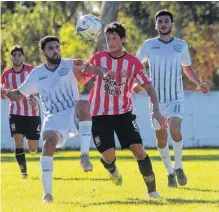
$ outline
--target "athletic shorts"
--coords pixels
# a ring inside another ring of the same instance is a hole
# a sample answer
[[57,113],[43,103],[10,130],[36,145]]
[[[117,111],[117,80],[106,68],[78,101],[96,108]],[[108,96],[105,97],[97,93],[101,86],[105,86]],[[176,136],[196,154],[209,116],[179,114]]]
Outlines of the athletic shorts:
[[20,134],[24,135],[27,139],[34,140],[39,140],[40,136],[41,126],[41,120],[40,116],[24,116],[11,114],[9,117],[9,121],[10,127],[11,136],[13,137],[14,134]]
[[[160,104],[159,105],[160,112],[169,120],[169,118],[174,117],[179,117],[181,119],[183,118],[184,110],[184,103],[181,101],[172,101],[172,102]],[[152,128],[157,129],[159,129],[159,123],[157,121],[151,120],[152,122]],[[152,112],[152,108],[150,104],[150,112]]]
[[122,149],[130,148],[128,147],[132,144],[142,144],[142,141],[136,121],[136,116],[134,115],[130,112],[127,113],[118,115],[109,115],[93,116],[92,119],[92,133],[94,142],[96,147],[100,153],[102,153],[107,150],[111,148],[115,148],[115,143],[114,132],[115,132],[117,136],[121,146],[121,150]]
[[56,132],[57,136],[59,137],[59,141],[58,142],[57,147],[63,147],[66,141],[69,137],[69,133],[73,131],[73,127],[75,131],[75,128],[74,121],[75,107],[74,107],[63,111],[61,111],[57,113],[51,114],[45,117],[43,123],[42,130],[42,134],[47,131],[51,131],[49,130]]

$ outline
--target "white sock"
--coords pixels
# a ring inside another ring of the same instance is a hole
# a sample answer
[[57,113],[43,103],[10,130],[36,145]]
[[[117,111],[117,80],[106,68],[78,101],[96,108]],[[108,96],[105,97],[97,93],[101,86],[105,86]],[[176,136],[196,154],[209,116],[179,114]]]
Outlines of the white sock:
[[91,133],[92,121],[80,121],[79,124],[79,133],[81,145],[80,152],[81,150],[81,155],[85,153],[88,154],[89,152],[91,140],[92,136],[91,138]]
[[169,151],[169,147],[167,143],[166,147],[165,147],[162,149],[161,149],[157,147],[159,151],[161,159],[165,166],[168,173],[169,174],[167,175],[172,174],[174,173],[174,169],[171,163],[170,153]]
[[45,195],[47,193],[52,194],[52,180],[53,164],[53,157],[49,156],[41,156],[40,159],[41,170],[42,180],[44,192]]
[[182,153],[183,145],[183,141],[178,142],[172,141],[174,153],[175,163],[175,169],[183,168],[182,167]]

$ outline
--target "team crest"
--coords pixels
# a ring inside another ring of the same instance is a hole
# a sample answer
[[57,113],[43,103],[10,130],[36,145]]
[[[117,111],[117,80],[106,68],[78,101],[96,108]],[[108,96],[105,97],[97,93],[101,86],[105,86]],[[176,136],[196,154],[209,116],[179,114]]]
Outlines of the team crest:
[[59,74],[60,76],[64,76],[68,74],[69,70],[68,68],[63,68],[59,70]]
[[174,46],[174,50],[177,52],[181,52],[182,50],[182,45],[179,44],[175,44]]

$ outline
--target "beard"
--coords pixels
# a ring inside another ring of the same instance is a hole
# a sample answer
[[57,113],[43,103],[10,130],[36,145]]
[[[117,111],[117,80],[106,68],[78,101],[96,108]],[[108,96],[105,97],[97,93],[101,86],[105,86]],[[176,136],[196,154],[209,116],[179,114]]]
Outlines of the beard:
[[61,61],[61,56],[57,57],[59,58],[53,58],[57,55],[53,55],[52,57],[48,57],[46,54],[46,58],[49,63],[54,64],[59,64]]
[[164,32],[159,31],[159,34],[162,35],[169,35],[171,33],[171,29],[168,30],[168,31],[164,33]]

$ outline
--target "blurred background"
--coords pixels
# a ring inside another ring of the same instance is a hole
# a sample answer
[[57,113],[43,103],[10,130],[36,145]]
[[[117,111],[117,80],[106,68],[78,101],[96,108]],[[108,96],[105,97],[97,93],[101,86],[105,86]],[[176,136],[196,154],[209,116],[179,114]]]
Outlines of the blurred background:
[[[144,40],[158,35],[154,27],[154,16],[157,11],[161,9],[168,9],[173,13],[175,22],[175,27],[172,34],[188,41],[194,69],[202,80],[208,82],[212,90],[219,90],[219,2],[215,1],[189,2],[171,2],[126,1],[68,1],[56,2],[12,1],[1,2],[1,72],[11,65],[9,51],[13,45],[18,44],[24,47],[26,63],[37,65],[43,62],[38,46],[38,41],[43,37],[47,35],[56,35],[61,39],[62,57],[82,58],[88,60],[95,51],[106,49],[105,41],[102,34],[97,42],[90,42],[82,40],[76,32],[75,26],[80,16],[91,13],[99,17],[102,21],[103,27],[107,24],[116,20],[122,22],[127,27],[127,40],[125,48],[129,52],[135,55],[136,51]],[[185,90],[195,90],[195,85],[184,77],[184,86]],[[85,87],[80,85],[80,92],[84,93],[88,93],[90,89],[90,83]]]

